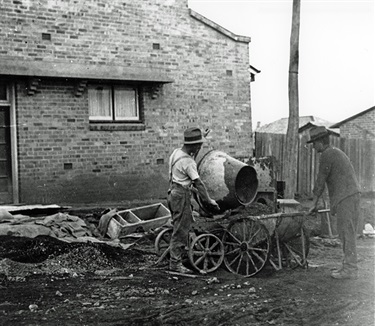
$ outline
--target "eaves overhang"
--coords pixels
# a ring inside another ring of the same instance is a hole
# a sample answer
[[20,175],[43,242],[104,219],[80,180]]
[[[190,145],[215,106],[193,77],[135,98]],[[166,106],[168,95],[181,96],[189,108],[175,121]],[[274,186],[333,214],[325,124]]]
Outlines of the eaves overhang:
[[132,67],[109,64],[89,64],[43,61],[17,60],[0,59],[0,75],[7,76],[42,77],[55,78],[89,79],[100,80],[123,81],[145,82],[156,83],[171,83],[175,81],[162,71],[154,68],[144,67]]

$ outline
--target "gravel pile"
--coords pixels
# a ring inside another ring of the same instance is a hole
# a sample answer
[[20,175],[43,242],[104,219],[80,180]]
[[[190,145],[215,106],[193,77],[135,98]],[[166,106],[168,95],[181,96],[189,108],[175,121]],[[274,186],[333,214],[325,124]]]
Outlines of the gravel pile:
[[30,238],[7,236],[0,236],[0,273],[14,279],[37,274],[65,274],[76,275],[93,272],[100,270],[119,268],[125,269],[130,268],[136,263],[141,263],[145,261],[145,256],[138,249],[132,249],[124,250],[118,247],[113,247],[104,243],[68,243],[49,236],[39,236],[35,238]]
[[254,216],[265,215],[274,213],[274,208],[260,203],[253,203],[248,206],[244,206],[239,209],[239,214],[243,216]]

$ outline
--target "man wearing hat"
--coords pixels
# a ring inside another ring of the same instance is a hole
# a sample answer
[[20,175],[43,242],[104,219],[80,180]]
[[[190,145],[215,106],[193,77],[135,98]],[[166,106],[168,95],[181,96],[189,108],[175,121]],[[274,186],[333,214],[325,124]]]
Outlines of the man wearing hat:
[[319,164],[319,169],[313,192],[314,195],[313,204],[308,213],[316,212],[318,208],[318,202],[324,190],[326,183],[330,200],[331,213],[337,216],[337,229],[342,245],[344,255],[342,268],[332,271],[331,276],[335,279],[356,279],[358,274],[356,246],[357,226],[359,216],[360,190],[354,169],[347,155],[341,150],[330,145],[329,140],[329,132],[323,125],[310,130],[310,140],[306,143],[312,143],[315,150],[321,154]]
[[194,186],[203,202],[219,210],[217,203],[208,195],[207,190],[203,182],[200,178],[197,169],[197,165],[194,159],[198,153],[204,141],[200,128],[187,128],[184,133],[184,144],[182,148],[176,148],[170,156],[169,163],[170,187],[168,191],[168,202],[172,217],[173,231],[170,243],[170,270],[176,271],[182,273],[192,273],[182,263],[182,253],[188,242],[188,235],[193,220],[191,204],[191,187]]

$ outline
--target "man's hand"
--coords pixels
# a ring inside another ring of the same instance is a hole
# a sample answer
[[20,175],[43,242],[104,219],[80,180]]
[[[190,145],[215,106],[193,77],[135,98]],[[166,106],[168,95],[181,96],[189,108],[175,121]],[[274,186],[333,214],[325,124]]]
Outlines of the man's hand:
[[308,212],[308,215],[312,215],[316,213],[318,210],[317,205],[316,207],[315,205],[311,207]]
[[317,213],[318,211],[318,207],[319,199],[320,197],[314,195],[313,202],[311,207],[308,212],[308,215],[312,215]]
[[220,208],[216,201],[210,198],[208,204],[212,209],[216,211],[220,211]]

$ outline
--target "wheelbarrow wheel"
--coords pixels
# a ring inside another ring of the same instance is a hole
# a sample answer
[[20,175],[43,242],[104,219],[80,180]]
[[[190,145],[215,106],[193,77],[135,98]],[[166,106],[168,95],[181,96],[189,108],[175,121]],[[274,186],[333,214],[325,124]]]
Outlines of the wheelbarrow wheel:
[[270,249],[271,246],[269,233],[266,227],[260,222],[248,217],[235,220],[230,223],[223,237],[224,253],[224,263],[227,269],[232,273],[242,275],[246,277],[250,277],[260,272],[266,264],[269,257]]
[[[165,252],[165,251],[169,249],[169,247],[173,230],[172,228],[165,228],[158,234],[155,240],[155,250],[158,255],[162,257]],[[165,258],[169,258],[169,253],[167,254]]]
[[199,272],[208,273],[215,271],[222,263],[224,258],[224,248],[223,244],[220,239],[216,236],[212,234],[202,234],[198,236],[193,238],[190,244],[188,254],[190,263],[194,269],[195,269]]

